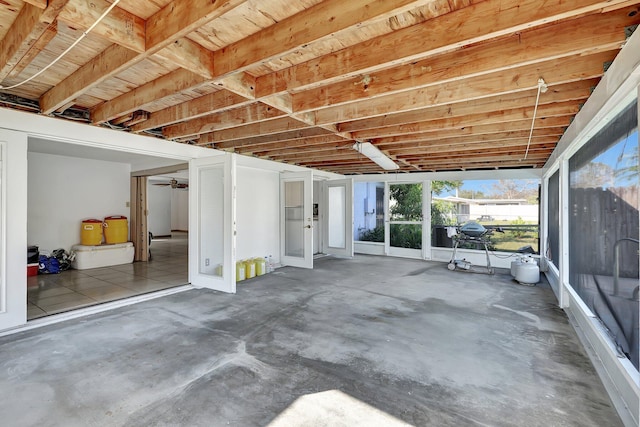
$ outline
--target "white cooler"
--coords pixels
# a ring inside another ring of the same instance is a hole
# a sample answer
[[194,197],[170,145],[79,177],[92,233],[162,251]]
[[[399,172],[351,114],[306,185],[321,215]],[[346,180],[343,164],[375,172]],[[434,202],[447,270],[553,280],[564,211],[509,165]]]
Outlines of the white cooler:
[[124,264],[133,262],[134,256],[134,247],[132,242],[96,246],[78,245],[72,246],[71,251],[75,254],[75,258],[71,264],[72,268],[80,270]]

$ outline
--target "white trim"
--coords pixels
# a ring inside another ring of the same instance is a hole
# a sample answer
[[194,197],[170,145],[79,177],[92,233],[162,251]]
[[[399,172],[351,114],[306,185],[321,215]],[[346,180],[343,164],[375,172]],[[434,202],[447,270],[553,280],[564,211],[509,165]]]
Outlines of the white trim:
[[0,337],[35,329],[69,320],[83,317],[112,310],[141,302],[155,299],[190,290],[195,289],[192,285],[189,284],[180,286],[123,299],[111,302],[103,303],[88,307],[48,316],[29,321],[24,325],[19,326],[0,331]]
[[7,309],[7,286],[6,261],[7,248],[6,239],[6,233],[7,229],[6,224],[7,196],[7,188],[6,184],[7,180],[7,167],[6,163],[7,153],[7,141],[0,141],[0,313],[6,313]]
[[569,318],[606,389],[615,407],[625,426],[638,426],[640,422],[639,418],[640,386],[640,374],[626,357],[619,357],[614,344],[607,335],[600,322],[583,302],[573,289],[569,287],[567,291],[568,306],[566,310]]

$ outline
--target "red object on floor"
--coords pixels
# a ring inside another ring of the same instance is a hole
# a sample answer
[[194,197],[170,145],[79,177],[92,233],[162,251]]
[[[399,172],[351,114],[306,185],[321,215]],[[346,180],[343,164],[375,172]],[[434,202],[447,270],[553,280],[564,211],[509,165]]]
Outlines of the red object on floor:
[[38,263],[34,263],[32,264],[28,264],[27,267],[27,277],[36,276],[38,273],[39,265]]

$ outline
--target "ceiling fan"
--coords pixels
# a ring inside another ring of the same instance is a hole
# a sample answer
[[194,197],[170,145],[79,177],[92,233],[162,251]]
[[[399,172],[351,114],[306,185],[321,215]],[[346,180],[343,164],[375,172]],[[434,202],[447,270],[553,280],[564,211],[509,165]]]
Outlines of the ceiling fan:
[[188,183],[180,183],[174,178],[173,178],[167,183],[155,183],[152,185],[163,186],[171,186],[171,188],[176,189],[187,189],[188,187]]

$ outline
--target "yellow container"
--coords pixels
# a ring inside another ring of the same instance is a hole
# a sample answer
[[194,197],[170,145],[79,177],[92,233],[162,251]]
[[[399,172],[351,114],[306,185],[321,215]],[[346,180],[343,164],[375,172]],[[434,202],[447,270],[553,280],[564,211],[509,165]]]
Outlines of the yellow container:
[[245,261],[246,274],[246,278],[249,279],[254,278],[256,275],[256,265],[253,259],[249,259]]
[[105,240],[106,244],[111,244],[124,243],[128,241],[128,224],[127,217],[123,216],[109,216],[104,219],[104,225],[103,223]]
[[261,276],[265,274],[266,274],[266,261],[264,258],[258,257],[253,260],[255,264],[256,268],[255,268],[257,276]]
[[103,237],[102,225],[102,221],[95,219],[90,219],[86,220],[83,220],[81,226],[81,244],[87,246],[92,246],[101,245]]
[[242,281],[246,279],[246,268],[244,262],[240,261],[236,262],[236,282]]

